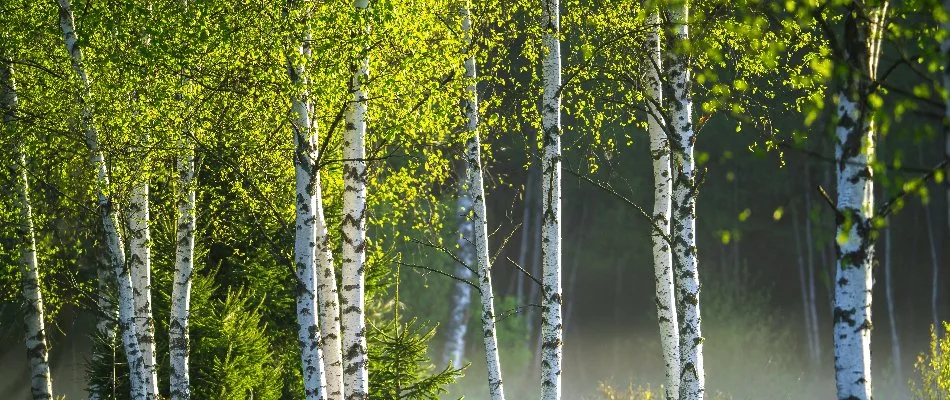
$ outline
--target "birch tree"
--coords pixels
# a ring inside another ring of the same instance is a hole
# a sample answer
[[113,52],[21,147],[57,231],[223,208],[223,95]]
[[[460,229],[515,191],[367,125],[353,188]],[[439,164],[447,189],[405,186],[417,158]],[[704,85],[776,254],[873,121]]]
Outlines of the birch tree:
[[836,233],[837,256],[834,285],[834,343],[837,395],[839,399],[867,400],[872,398],[870,349],[872,266],[874,256],[873,241],[873,172],[870,164],[874,161],[875,137],[870,98],[874,93],[874,85],[887,5],[885,1],[868,3],[852,2],[846,6],[844,21],[846,27],[840,52],[845,73],[840,76],[840,88],[837,98],[837,125],[835,131],[835,171],[837,176]]
[[481,317],[483,341],[487,366],[489,392],[491,400],[505,400],[495,322],[494,297],[491,276],[491,260],[489,255],[486,201],[483,181],[481,159],[481,146],[478,129],[479,117],[477,82],[477,67],[474,52],[471,48],[472,44],[472,19],[469,0],[463,10],[463,36],[470,53],[465,62],[465,77],[468,83],[462,105],[466,121],[465,131],[468,136],[466,143],[466,186],[468,190],[468,198],[472,200],[471,211],[472,233],[477,261],[478,288],[481,294]]
[[475,267],[476,252],[474,244],[474,223],[469,216],[472,210],[473,203],[468,191],[467,166],[459,179],[459,197],[457,203],[458,220],[457,257],[461,262],[456,266],[454,276],[467,282],[457,281],[453,283],[450,304],[450,320],[446,326],[447,336],[444,355],[446,363],[451,362],[453,366],[461,366],[463,360],[465,345],[465,337],[468,329],[469,311],[472,287],[467,283],[474,277],[471,268]]
[[85,137],[86,145],[90,153],[90,161],[94,168],[97,177],[95,191],[97,195],[99,211],[105,235],[107,260],[114,272],[117,284],[119,317],[118,323],[129,367],[131,387],[130,397],[135,400],[150,398],[147,386],[147,374],[144,357],[138,339],[136,330],[134,298],[130,273],[127,268],[124,248],[118,229],[119,224],[111,193],[108,170],[105,158],[100,148],[99,136],[95,124],[91,103],[90,79],[83,63],[83,55],[75,28],[75,21],[70,0],[58,0],[59,12],[59,23],[65,45],[78,86],[78,104],[80,108],[80,121]]
[[302,35],[300,43],[296,45],[296,53],[288,58],[288,70],[294,93],[290,96],[293,117],[292,132],[294,144],[294,163],[296,182],[296,237],[294,247],[294,256],[296,276],[296,300],[298,331],[298,343],[300,347],[305,396],[308,400],[320,400],[326,398],[325,374],[322,352],[320,344],[319,315],[317,308],[317,273],[315,264],[317,255],[316,220],[316,188],[319,183],[317,178],[315,130],[316,126],[311,116],[311,106],[307,86],[309,82],[306,72],[306,63],[311,55],[309,30]]
[[[146,372],[146,388],[150,397],[158,395],[154,331],[154,321],[152,316],[151,295],[151,254],[150,245],[151,237],[149,223],[150,216],[149,187],[147,172],[144,177],[134,184],[131,190],[131,200],[127,218],[130,256],[128,262],[132,280],[135,320],[137,337],[142,350],[142,355]],[[138,144],[136,151],[142,154],[140,160],[147,160],[142,163],[148,164],[147,145],[150,136],[144,132],[137,140]]]
[[189,326],[191,295],[194,270],[194,247],[196,223],[195,164],[194,144],[188,136],[194,133],[185,131],[180,141],[178,150],[180,154],[176,161],[178,174],[176,247],[175,268],[172,291],[169,328],[170,386],[170,395],[173,400],[186,400],[191,398],[189,367]]
[[673,244],[673,255],[680,352],[680,384],[679,399],[684,400],[704,399],[705,379],[699,298],[698,260],[695,233],[697,178],[693,153],[696,135],[692,121],[692,109],[691,76],[689,50],[689,5],[687,0],[671,5],[668,11],[672,25],[670,63],[667,81],[671,91],[670,107],[671,121],[669,130],[673,172],[672,215],[671,235]]
[[672,253],[668,240],[670,232],[672,181],[672,174],[670,160],[670,145],[662,115],[663,93],[661,80],[662,58],[660,39],[661,20],[658,10],[653,10],[648,17],[646,43],[649,60],[646,70],[648,95],[647,105],[648,113],[647,119],[654,180],[654,197],[653,220],[656,227],[651,230],[656,292],[656,302],[664,364],[665,382],[664,388],[666,399],[677,399],[679,392],[679,343],[673,277]]
[[12,176],[16,179],[17,205],[19,212],[18,228],[22,293],[25,306],[24,310],[25,342],[30,371],[31,394],[33,399],[52,399],[53,395],[45,328],[43,298],[40,288],[40,279],[32,211],[25,144],[25,137],[18,133],[17,96],[12,60],[6,57],[0,60],[0,111],[3,115],[4,130],[8,137],[14,138],[14,158]]
[[[343,144],[343,178],[344,182],[342,236],[342,291],[341,296],[343,341],[344,399],[349,400],[368,400],[368,363],[366,339],[364,284],[364,265],[366,254],[366,195],[367,172],[365,158],[366,118],[368,94],[365,85],[369,78],[368,46],[361,46],[362,57],[354,64],[350,87],[353,98],[346,111]],[[356,0],[354,4],[357,18],[362,25],[369,20],[369,0]],[[362,35],[368,35],[368,26],[359,26]]]
[[541,233],[542,267],[541,394],[542,400],[559,400],[561,396],[561,376],[563,344],[561,262],[561,147],[560,141],[561,129],[561,72],[559,0],[544,0],[542,4],[541,22],[543,51],[542,68],[543,87],[541,108],[542,130],[542,202]]

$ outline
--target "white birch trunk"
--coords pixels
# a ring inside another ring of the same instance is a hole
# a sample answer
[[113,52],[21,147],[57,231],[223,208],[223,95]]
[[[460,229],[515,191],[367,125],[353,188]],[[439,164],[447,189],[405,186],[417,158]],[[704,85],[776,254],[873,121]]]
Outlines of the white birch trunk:
[[117,285],[119,317],[118,322],[130,372],[131,393],[130,398],[134,400],[151,398],[146,386],[147,380],[145,362],[136,332],[135,309],[131,277],[126,265],[126,259],[122,241],[118,231],[119,224],[113,202],[108,193],[110,184],[106,162],[99,146],[99,140],[90,105],[90,80],[83,64],[82,52],[78,44],[73,13],[70,0],[58,0],[60,25],[63,35],[65,47],[70,57],[71,65],[79,85],[78,101],[81,108],[81,122],[87,146],[90,152],[90,160],[97,173],[96,192],[104,230],[108,261],[115,273]]
[[45,330],[43,301],[40,286],[36,244],[29,190],[29,181],[26,166],[26,152],[23,138],[18,132],[17,95],[11,59],[0,59],[0,111],[3,115],[3,124],[8,137],[19,138],[14,140],[14,163],[13,174],[17,180],[17,204],[20,214],[19,228],[20,248],[21,284],[23,290],[25,338],[26,351],[31,373],[31,394],[33,399],[52,399],[52,387]]
[[[189,365],[190,335],[189,331],[190,311],[190,300],[194,271],[194,247],[196,224],[195,159],[195,148],[192,136],[191,124],[185,120],[178,149],[179,153],[176,163],[178,174],[178,189],[176,194],[177,222],[175,268],[170,308],[169,334],[170,396],[172,400],[187,400],[191,399]],[[190,82],[183,74],[180,81],[179,99],[187,109],[183,92],[190,89]],[[183,0],[182,5],[187,11],[189,0]]]
[[[444,357],[445,364],[451,362],[454,367],[462,366],[465,346],[465,338],[467,331],[472,293],[472,287],[467,283],[457,281],[453,283],[452,296],[450,300],[450,320],[446,327],[447,335]],[[457,256],[465,265],[458,264],[455,269],[455,276],[470,282],[474,275],[469,268],[476,268],[476,259],[474,241],[474,222],[469,218],[472,208],[472,199],[469,194],[466,169],[464,177],[460,176],[459,183],[459,198],[457,203],[458,221]]]
[[[529,252],[532,233],[533,223],[532,217],[533,211],[532,207],[534,191],[532,187],[533,178],[532,167],[529,167],[523,193],[524,193],[523,201],[524,201],[521,230],[522,234],[518,262],[522,268],[528,269],[530,261],[529,257],[531,253]],[[525,296],[525,275],[522,273],[518,273],[516,279],[516,296],[518,306],[524,306],[527,302]]]
[[170,395],[173,400],[186,400],[191,398],[189,370],[189,334],[190,300],[194,269],[194,238],[196,222],[195,217],[195,169],[194,146],[187,131],[179,146],[180,155],[177,161],[178,175],[176,251],[176,259],[171,301],[169,330],[170,378]]
[[[503,387],[495,321],[494,301],[489,250],[486,206],[480,155],[480,142],[478,130],[479,115],[476,76],[476,59],[471,53],[465,62],[465,77],[469,81],[466,91],[466,97],[463,101],[463,109],[467,120],[466,131],[469,136],[466,145],[466,184],[472,204],[471,220],[474,229],[473,234],[475,252],[477,259],[478,285],[481,292],[481,318],[488,377],[489,394],[492,400],[505,400]],[[471,43],[472,18],[468,0],[463,12],[463,32],[466,42]]]
[[[870,80],[875,79],[877,62],[880,52],[881,28],[887,5],[869,10],[870,21],[850,20],[845,24],[856,24],[860,27],[846,33],[844,59],[851,71],[838,97],[838,123],[836,128],[837,216],[836,240],[837,252],[834,305],[834,335],[836,382],[838,399],[868,400],[872,398],[870,341],[871,325],[871,302],[873,249],[873,172],[870,165],[874,158],[874,127],[867,100],[870,88]],[[852,14],[845,18],[860,18]]]
[[542,123],[542,216],[541,220],[542,282],[541,367],[541,400],[559,400],[562,394],[561,381],[563,346],[561,256],[561,147],[560,143],[561,127],[560,113],[561,105],[561,73],[559,0],[544,0],[542,4],[542,42],[544,49],[542,64],[543,88],[541,109]]
[[305,65],[310,56],[309,33],[306,33],[297,48],[298,53],[302,58],[295,63],[289,60],[288,70],[296,91],[291,97],[292,111],[295,117],[292,128],[295,150],[293,163],[295,168],[296,184],[296,229],[294,251],[296,278],[296,303],[298,327],[298,344],[301,350],[302,373],[306,400],[321,400],[326,398],[325,374],[320,339],[317,285],[316,259],[317,255],[316,218],[316,186],[319,182],[315,181],[317,146],[315,140],[315,127],[310,114],[310,103]]
[[671,109],[670,145],[672,149],[673,193],[671,237],[674,243],[673,254],[678,321],[680,333],[680,400],[700,400],[704,398],[705,388],[705,378],[699,297],[698,261],[695,232],[697,181],[694,159],[695,132],[692,123],[692,108],[690,58],[688,54],[680,54],[689,40],[688,20],[689,16],[687,1],[674,5],[669,11],[673,27],[671,42],[671,52],[668,83],[672,90]]
[[[350,87],[354,98],[346,111],[343,155],[345,159],[343,169],[344,183],[342,234],[342,291],[341,296],[342,310],[344,393],[346,400],[368,400],[368,360],[366,340],[364,285],[364,266],[366,247],[366,216],[367,174],[365,157],[366,116],[368,95],[364,86],[369,74],[368,48],[364,46],[362,59],[355,64]],[[358,14],[368,13],[369,0],[356,0],[354,5]]]
[[669,400],[678,398],[679,390],[679,342],[674,291],[671,247],[667,241],[670,231],[672,184],[671,180],[670,147],[660,106],[663,102],[663,94],[660,76],[662,65],[660,38],[661,22],[658,9],[649,15],[646,43],[649,53],[649,63],[646,67],[648,94],[651,98],[647,101],[648,119],[648,127],[654,179],[654,197],[653,222],[657,226],[651,230],[654,265],[657,314],[664,362],[665,382],[664,388],[665,398]]
[[[157,380],[157,372],[155,366],[155,355],[154,322],[152,317],[150,267],[149,184],[146,177],[145,181],[136,183],[132,188],[131,199],[127,221],[128,225],[130,257],[128,261],[132,278],[132,283],[135,311],[136,332],[142,351],[146,372],[146,389],[150,397],[158,395]],[[144,152],[148,137],[146,133],[141,139],[142,146],[139,150]],[[143,161],[149,157],[143,155]]]

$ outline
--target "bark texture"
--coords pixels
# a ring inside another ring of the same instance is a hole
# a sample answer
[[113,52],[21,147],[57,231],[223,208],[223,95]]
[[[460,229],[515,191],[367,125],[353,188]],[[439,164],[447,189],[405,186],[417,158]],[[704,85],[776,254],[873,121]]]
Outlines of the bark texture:
[[871,80],[876,78],[877,61],[880,53],[881,33],[887,5],[865,7],[856,2],[849,5],[845,17],[845,31],[843,57],[848,72],[842,81],[837,103],[836,150],[837,199],[836,244],[837,255],[834,288],[834,344],[837,397],[843,400],[868,400],[872,398],[870,345],[872,269],[874,254],[872,234],[873,228],[873,172],[871,166],[875,152],[874,129],[868,98],[872,90]]
[[[473,54],[465,62],[465,76],[469,81],[466,91],[466,97],[462,103],[467,122],[466,131],[469,136],[466,145],[466,184],[472,204],[471,214],[475,252],[477,259],[478,284],[481,295],[481,318],[488,378],[489,393],[492,400],[505,400],[495,321],[494,298],[491,277],[491,262],[488,245],[487,213],[480,154],[480,142],[478,130],[479,115],[476,76],[476,61]],[[471,44],[472,19],[467,1],[463,13],[463,32],[467,42]]]
[[190,138],[191,133],[186,132],[179,146],[180,155],[177,161],[178,177],[176,256],[171,302],[169,330],[170,379],[170,395],[173,400],[186,400],[191,398],[189,370],[189,337],[190,301],[194,270],[194,247],[196,223],[195,184],[195,164],[194,145]]
[[[343,141],[344,164],[343,168],[344,182],[342,236],[342,291],[341,296],[342,310],[344,393],[346,400],[368,400],[368,360],[366,338],[364,283],[364,266],[366,247],[366,216],[367,172],[365,158],[366,115],[368,94],[364,86],[369,74],[368,48],[364,48],[362,58],[355,64],[350,86],[354,98],[345,113],[346,126]],[[368,14],[369,0],[356,0],[355,5],[357,14]]]
[[562,394],[561,381],[563,346],[561,256],[561,146],[560,142],[561,128],[560,112],[561,106],[561,72],[559,0],[544,0],[542,4],[542,42],[544,49],[542,64],[542,75],[543,89],[541,109],[542,123],[542,216],[541,221],[542,283],[541,366],[541,400],[559,400]]
[[52,383],[48,357],[48,348],[45,335],[44,310],[40,282],[35,235],[29,191],[29,180],[26,167],[27,163],[26,152],[24,143],[25,139],[18,131],[17,103],[18,103],[12,60],[3,57],[0,61],[0,112],[3,116],[4,129],[9,137],[18,138],[14,140],[14,158],[12,175],[16,181],[17,205],[19,212],[18,230],[22,294],[24,303],[24,319],[26,352],[30,367],[32,399],[52,399]]
[[673,254],[680,351],[680,387],[679,398],[683,400],[702,400],[705,393],[705,378],[699,295],[698,259],[695,233],[697,180],[694,157],[694,146],[696,135],[692,122],[692,107],[690,57],[687,53],[689,38],[689,13],[688,2],[673,4],[668,11],[673,25],[670,40],[671,52],[668,83],[671,88],[670,115],[670,145],[672,150],[673,194],[671,238],[673,242]]
[[147,374],[143,357],[136,330],[134,299],[130,273],[126,265],[126,259],[123,244],[118,229],[119,223],[110,192],[110,185],[107,165],[99,146],[99,139],[89,104],[90,92],[90,80],[84,67],[82,52],[75,29],[74,17],[70,0],[58,0],[59,10],[59,24],[63,35],[65,47],[70,58],[72,70],[79,85],[77,98],[81,111],[80,119],[86,142],[90,155],[90,161],[97,173],[96,188],[99,210],[104,230],[106,249],[106,259],[114,272],[117,284],[119,317],[118,323],[130,371],[130,381],[131,385],[130,398],[134,400],[151,398],[147,389]]
[[662,113],[663,95],[661,80],[662,62],[660,40],[660,18],[658,9],[649,15],[646,43],[649,59],[646,71],[648,93],[650,97],[647,101],[648,116],[648,128],[654,180],[654,195],[653,222],[655,226],[651,231],[657,313],[663,354],[665,379],[664,392],[666,399],[677,399],[679,391],[679,371],[680,367],[678,327],[674,291],[671,247],[667,239],[670,233],[672,190],[672,175],[670,159],[670,146]]
[[315,180],[317,148],[315,140],[315,125],[310,114],[311,108],[307,88],[308,80],[306,76],[305,64],[310,55],[309,33],[304,35],[297,49],[300,58],[289,62],[288,71],[296,92],[290,97],[293,116],[292,131],[295,149],[294,162],[296,181],[296,210],[294,256],[296,276],[296,304],[298,328],[298,344],[301,350],[301,360],[305,399],[310,400],[321,400],[326,398],[325,375],[320,338],[317,286],[316,259],[316,186],[319,182]]
[[[157,371],[155,365],[154,321],[152,316],[150,266],[150,227],[149,184],[147,178],[133,185],[127,221],[130,256],[128,260],[132,281],[132,285],[135,310],[135,320],[137,337],[142,350],[142,355],[146,372],[146,389],[150,397],[158,395],[157,380]],[[138,151],[145,153],[148,139],[147,133],[140,140]],[[148,160],[147,155],[142,155],[142,160]]]

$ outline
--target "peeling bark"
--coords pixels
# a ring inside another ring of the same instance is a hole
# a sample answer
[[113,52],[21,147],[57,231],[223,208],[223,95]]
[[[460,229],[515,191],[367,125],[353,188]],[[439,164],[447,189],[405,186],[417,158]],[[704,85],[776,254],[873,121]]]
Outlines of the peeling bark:
[[127,265],[123,244],[118,230],[119,222],[110,193],[110,185],[107,165],[99,146],[99,138],[89,103],[90,97],[90,80],[83,64],[82,51],[78,44],[73,13],[70,0],[58,0],[60,27],[62,31],[65,47],[70,58],[72,70],[79,85],[77,100],[81,109],[80,118],[90,156],[90,161],[97,173],[96,188],[99,209],[105,235],[107,261],[114,271],[117,284],[119,317],[118,324],[122,337],[130,373],[131,390],[130,398],[134,400],[151,398],[146,387],[147,377],[145,362],[136,332],[135,311],[131,278]]
[[668,9],[673,26],[670,39],[671,52],[668,82],[672,95],[670,106],[671,120],[669,130],[673,172],[672,217],[671,235],[673,243],[673,257],[675,280],[676,309],[679,329],[680,361],[680,387],[679,398],[683,400],[702,400],[705,393],[705,378],[699,297],[700,286],[695,232],[697,183],[694,155],[696,135],[692,121],[692,105],[690,58],[688,54],[681,54],[688,49],[689,36],[688,23],[689,19],[688,2],[681,2]]
[[32,207],[29,193],[30,189],[27,168],[27,160],[24,139],[18,132],[17,97],[12,60],[3,57],[0,61],[0,110],[3,116],[4,129],[9,137],[20,138],[14,140],[14,159],[12,175],[16,180],[17,204],[19,211],[18,230],[22,294],[24,302],[24,319],[26,352],[30,367],[32,399],[52,399],[52,385],[45,328],[43,299],[41,291],[35,234],[32,213]]
[[[344,182],[342,236],[342,291],[341,296],[342,310],[344,393],[346,400],[368,400],[368,360],[366,338],[364,283],[364,265],[366,253],[366,218],[367,172],[365,158],[366,115],[368,94],[365,87],[369,74],[368,48],[364,48],[362,59],[355,63],[350,87],[354,99],[345,112],[345,131],[343,139],[343,155],[345,160],[343,167]],[[369,0],[355,0],[356,14],[369,13]]]
[[654,179],[654,195],[653,222],[657,227],[651,230],[657,314],[664,364],[665,381],[664,390],[666,399],[677,399],[679,392],[679,342],[673,280],[673,269],[671,248],[667,239],[670,233],[672,190],[672,175],[670,159],[670,145],[662,115],[663,93],[661,80],[662,66],[660,39],[661,22],[658,9],[650,14],[648,22],[649,28],[646,39],[646,45],[649,52],[649,65],[646,66],[647,86],[649,98],[647,102],[648,116],[648,127]]
[[[838,119],[835,142],[837,183],[836,253],[837,257],[834,285],[834,335],[836,383],[838,400],[868,400],[872,398],[870,341],[871,325],[871,313],[872,265],[874,257],[873,238],[873,172],[871,166],[875,155],[874,128],[868,97],[872,89],[871,80],[876,78],[884,18],[887,6],[886,2],[879,7],[862,10],[859,3],[851,3],[845,16],[844,61],[849,71],[842,83],[837,102]],[[868,12],[870,22],[863,16],[863,12]]]

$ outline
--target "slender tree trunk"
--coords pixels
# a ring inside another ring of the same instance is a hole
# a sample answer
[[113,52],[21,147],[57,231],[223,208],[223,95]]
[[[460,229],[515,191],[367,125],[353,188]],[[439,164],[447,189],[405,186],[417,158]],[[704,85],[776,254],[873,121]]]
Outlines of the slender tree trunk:
[[821,339],[819,326],[820,324],[817,313],[816,288],[816,271],[814,261],[814,242],[812,231],[811,211],[812,207],[811,202],[811,194],[813,189],[810,183],[810,167],[809,158],[805,158],[805,239],[808,291],[808,310],[811,323],[811,330],[810,334],[815,347],[813,356],[814,360],[821,361]]
[[[534,178],[533,167],[529,167],[524,187],[522,225],[521,229],[522,233],[518,262],[521,267],[527,269],[529,268],[530,259],[531,239],[533,232],[534,223],[532,218],[533,212],[534,191],[533,186]],[[525,301],[525,277],[523,273],[518,273],[516,279],[516,289],[517,305],[523,306],[530,301]]]
[[177,160],[178,178],[176,252],[176,259],[171,301],[169,330],[170,380],[170,393],[172,400],[187,400],[191,398],[189,369],[189,334],[190,300],[194,269],[194,237],[196,226],[195,164],[194,145],[190,138],[191,132],[185,132],[179,146],[180,155]]
[[[172,400],[187,400],[191,398],[189,367],[190,336],[189,332],[190,310],[190,300],[194,271],[194,248],[196,224],[195,157],[195,148],[192,136],[195,134],[189,121],[184,121],[178,145],[179,155],[175,163],[178,175],[176,199],[177,219],[175,268],[170,306],[169,335],[169,368],[170,396]],[[191,88],[190,81],[182,74],[179,85],[178,99],[186,110],[188,104],[183,93]],[[188,0],[183,0],[182,5],[187,12]]]
[[[345,160],[343,168],[344,184],[342,232],[343,236],[342,259],[342,317],[344,361],[344,391],[346,400],[368,400],[368,362],[365,332],[364,283],[365,240],[367,177],[365,158],[366,115],[368,95],[364,86],[369,74],[368,48],[364,48],[362,58],[354,67],[350,88],[353,94],[353,101],[346,111],[343,155]],[[366,14],[369,6],[369,0],[355,0],[356,14]],[[364,32],[368,33],[368,26]]]
[[670,146],[665,127],[665,121],[662,116],[663,93],[661,80],[662,60],[660,41],[661,20],[658,10],[654,10],[649,17],[649,26],[646,41],[649,53],[649,64],[646,71],[650,99],[647,100],[648,121],[654,180],[654,197],[653,222],[656,226],[651,230],[657,314],[665,369],[665,398],[669,400],[678,398],[680,377],[679,342],[674,290],[671,247],[668,241],[670,231],[672,191],[670,155]]
[[[452,294],[450,301],[450,321],[446,327],[447,331],[446,346],[444,356],[446,364],[451,362],[454,367],[462,366],[465,346],[465,337],[467,332],[472,288],[468,283],[456,281],[453,285]],[[455,276],[466,281],[471,281],[473,274],[469,268],[476,268],[476,251],[474,243],[474,222],[469,217],[473,203],[469,193],[466,168],[459,178],[459,198],[457,203],[458,221],[457,256],[465,265],[459,264],[455,266]]]
[[929,204],[922,204],[924,215],[925,223],[927,230],[930,256],[931,256],[932,271],[931,292],[931,317],[936,337],[940,338],[942,334],[941,322],[939,316],[939,289],[940,267],[939,269],[940,260],[938,255],[936,233],[933,225],[931,208]]
[[542,289],[541,400],[559,400],[562,394],[561,377],[563,350],[562,310],[561,255],[561,147],[560,143],[561,127],[560,113],[561,105],[561,72],[559,0],[544,0],[542,7],[542,42],[546,52],[542,61],[543,89],[541,110],[542,120],[542,138],[543,152],[541,164],[542,174],[542,236],[541,240],[542,260]]
[[669,10],[673,26],[668,84],[672,88],[670,139],[673,161],[672,227],[673,253],[677,312],[680,334],[680,400],[700,400],[704,398],[705,380],[699,299],[699,289],[698,262],[695,232],[697,180],[693,154],[695,137],[692,121],[692,106],[690,60],[689,54],[680,54],[686,51],[689,38],[688,24],[689,18],[688,5],[685,1],[674,6]]
[[33,399],[52,399],[52,386],[48,355],[48,348],[45,335],[44,310],[40,282],[35,235],[29,191],[29,182],[26,163],[25,137],[18,132],[17,95],[11,58],[0,59],[0,111],[3,115],[3,121],[8,137],[14,138],[14,166],[12,175],[17,179],[18,205],[20,213],[18,236],[21,240],[19,244],[20,250],[21,282],[23,292],[24,308],[25,342],[31,374],[31,393]]
[[[836,128],[837,217],[836,242],[838,259],[836,264],[834,314],[835,365],[838,399],[870,400],[872,396],[870,363],[871,303],[873,249],[873,172],[871,167],[874,157],[874,127],[868,99],[872,89],[871,80],[876,79],[876,68],[879,54],[886,3],[878,8],[861,9],[864,5],[854,2],[848,8],[845,25],[857,29],[846,29],[843,55],[849,71],[838,97],[838,124]],[[870,20],[865,21],[864,12],[868,13]]]
[[885,251],[884,265],[886,285],[886,297],[889,321],[889,330],[890,334],[893,366],[898,387],[903,399],[905,394],[905,382],[902,370],[902,360],[898,330],[895,309],[895,300],[893,290],[894,287],[892,269],[892,261],[893,259],[891,241],[891,229],[889,217],[885,217],[884,233]]
[[299,59],[288,57],[288,71],[295,91],[290,98],[293,117],[292,132],[295,149],[294,162],[296,181],[296,229],[294,251],[296,278],[296,302],[298,329],[298,341],[301,351],[302,374],[305,398],[309,400],[326,400],[326,382],[322,350],[318,306],[317,241],[316,213],[317,209],[316,198],[318,185],[316,160],[317,156],[316,125],[311,116],[311,107],[308,89],[309,81],[305,65],[311,55],[309,30],[301,36],[297,49]]
[[81,122],[90,156],[90,160],[97,172],[96,191],[106,240],[107,260],[116,274],[119,308],[119,325],[130,371],[131,392],[130,397],[134,400],[151,398],[147,388],[147,376],[145,362],[136,331],[134,299],[130,274],[127,268],[123,244],[118,229],[119,224],[112,198],[109,195],[110,186],[107,165],[99,146],[98,134],[89,104],[90,96],[90,81],[84,66],[81,48],[79,47],[70,0],[58,0],[60,23],[66,49],[69,54],[73,71],[79,84],[79,92],[78,101],[81,107]]
[[[135,308],[135,315],[136,331],[142,351],[146,373],[146,389],[151,398],[158,394],[155,359],[154,321],[152,316],[150,267],[149,186],[147,178],[132,187],[131,202],[127,219],[129,238],[129,244],[130,256],[128,260],[132,279],[132,285]],[[146,133],[140,141],[140,151],[145,152],[149,136]],[[145,154],[142,159],[148,159]]]
[[800,284],[800,292],[802,300],[804,323],[803,328],[805,329],[808,349],[813,363],[817,363],[814,338],[811,334],[812,330],[808,292],[806,265],[803,248],[802,232],[798,221],[799,217],[796,212],[792,217],[796,248],[798,268],[798,272]]
[[[483,181],[480,153],[480,141],[478,129],[479,114],[476,78],[476,62],[474,54],[470,54],[465,63],[465,76],[468,81],[465,97],[462,102],[463,110],[467,121],[466,126],[467,141],[466,146],[466,185],[469,197],[472,201],[471,214],[475,252],[477,259],[478,285],[481,293],[481,320],[488,376],[489,393],[492,400],[501,400],[505,398],[503,387],[495,322],[494,297],[491,279],[491,269],[488,238],[486,202]],[[466,42],[471,44],[472,19],[468,0],[463,11],[463,35]]]

